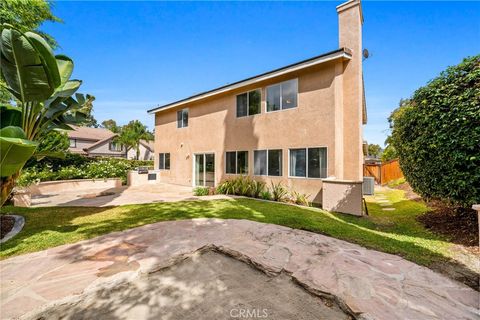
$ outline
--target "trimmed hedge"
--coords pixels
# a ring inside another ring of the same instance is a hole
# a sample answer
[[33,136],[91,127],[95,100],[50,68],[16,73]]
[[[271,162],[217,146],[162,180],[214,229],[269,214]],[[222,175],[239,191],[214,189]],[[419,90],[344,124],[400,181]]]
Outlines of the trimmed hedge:
[[127,174],[128,170],[133,170],[140,166],[153,166],[153,161],[131,160],[116,158],[90,158],[75,154],[67,154],[66,159],[60,159],[46,158],[38,162],[34,160],[29,162],[23,170],[21,175],[16,183],[21,186],[27,186],[33,183],[48,181],[79,179],[106,178],[122,178],[122,183],[126,184]]
[[447,69],[425,86],[418,89],[411,99],[402,102],[401,106],[393,112],[390,118],[392,133],[391,142],[398,154],[401,167],[406,179],[415,191],[425,198],[442,200],[448,204],[469,207],[475,203],[480,203],[480,54],[466,59],[458,65]]

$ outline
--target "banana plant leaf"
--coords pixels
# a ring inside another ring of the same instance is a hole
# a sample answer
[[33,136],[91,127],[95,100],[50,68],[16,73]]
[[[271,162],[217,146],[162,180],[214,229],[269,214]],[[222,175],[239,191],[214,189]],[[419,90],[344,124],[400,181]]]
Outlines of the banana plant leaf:
[[21,108],[8,105],[1,105],[0,108],[0,129],[9,126],[21,126],[22,113]]
[[68,57],[64,55],[56,55],[55,57],[59,71],[59,72],[61,79],[61,84],[64,84],[69,80],[72,73],[73,72],[74,64],[73,60]]
[[28,159],[32,156],[36,149],[38,144],[35,142],[25,139],[25,133],[20,127],[8,126],[0,130],[0,177],[7,177],[12,175],[22,169]]
[[2,62],[0,67],[5,80],[8,85],[8,90],[18,99],[23,102],[32,101],[42,101],[48,99],[61,83],[61,79],[56,60],[51,49],[41,37],[34,33],[28,32],[24,34],[7,24],[2,24],[0,28],[0,53]]

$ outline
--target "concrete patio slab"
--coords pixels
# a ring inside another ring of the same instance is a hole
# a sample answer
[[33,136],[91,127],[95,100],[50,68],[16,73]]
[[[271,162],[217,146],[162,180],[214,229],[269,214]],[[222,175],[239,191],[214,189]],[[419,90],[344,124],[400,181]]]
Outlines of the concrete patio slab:
[[66,245],[39,252],[11,258],[0,262],[0,272],[1,318],[20,317],[35,318],[40,312],[60,303],[70,303],[108,287],[112,288],[134,282],[141,277],[174,265],[199,251],[212,250],[245,262],[271,276],[287,275],[307,290],[317,295],[333,298],[358,319],[479,319],[479,293],[466,286],[397,256],[366,249],[357,245],[318,234],[280,226],[243,220],[194,219],[181,221],[161,222],[107,235],[70,245]]
[[31,202],[31,207],[69,206],[86,206],[97,207],[114,206],[130,204],[137,204],[157,202],[172,202],[188,200],[211,199],[222,199],[230,197],[222,195],[208,196],[198,197],[193,195],[193,189],[192,187],[156,182],[158,183],[131,187],[127,186],[123,186],[119,188],[82,190],[76,191],[62,192],[33,196]]

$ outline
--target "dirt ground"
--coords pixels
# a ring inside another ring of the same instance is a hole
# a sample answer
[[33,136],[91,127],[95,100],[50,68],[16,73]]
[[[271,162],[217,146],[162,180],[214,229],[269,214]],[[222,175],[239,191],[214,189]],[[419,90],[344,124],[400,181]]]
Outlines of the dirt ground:
[[[430,210],[425,214],[417,218],[427,229],[440,234],[446,235],[453,242],[464,247],[469,251],[476,254],[480,254],[479,247],[478,219],[475,210],[466,208],[454,208],[448,207],[437,201],[429,201],[427,204]],[[393,188],[405,191],[405,197],[410,200],[418,201],[422,201],[421,197],[415,193],[407,182]]]
[[3,239],[6,234],[12,230],[13,226],[14,226],[15,220],[13,217],[4,215],[1,215],[0,218],[0,239]]
[[30,319],[181,319],[187,320],[200,319],[260,318],[269,319],[352,319],[349,315],[342,311],[336,303],[313,295],[294,283],[288,275],[282,275],[271,277],[244,263],[220,253],[208,251],[187,259],[169,268],[137,278],[131,282],[123,283],[110,288],[104,288],[92,293],[82,295],[60,305],[52,306],[42,312],[28,317]]

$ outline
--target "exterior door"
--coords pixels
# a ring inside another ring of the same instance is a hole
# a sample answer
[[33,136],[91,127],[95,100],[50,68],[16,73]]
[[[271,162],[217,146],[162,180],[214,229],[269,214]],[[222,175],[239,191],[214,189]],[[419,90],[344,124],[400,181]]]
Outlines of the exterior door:
[[215,165],[214,154],[208,153],[210,154],[196,154],[194,160],[194,182],[195,186],[201,186],[214,187],[215,179]]

